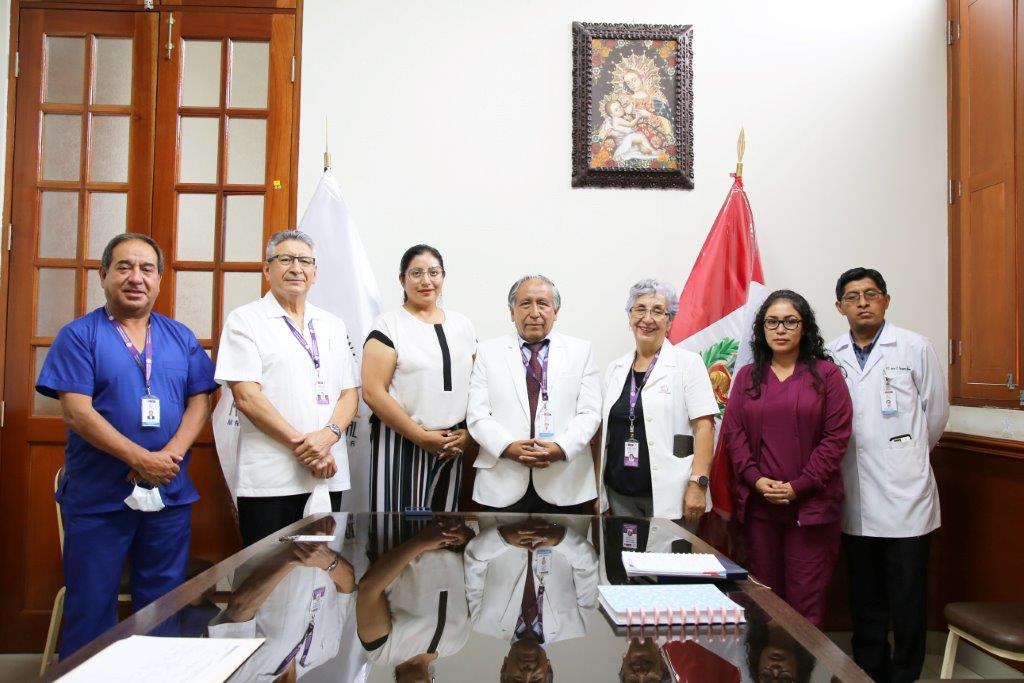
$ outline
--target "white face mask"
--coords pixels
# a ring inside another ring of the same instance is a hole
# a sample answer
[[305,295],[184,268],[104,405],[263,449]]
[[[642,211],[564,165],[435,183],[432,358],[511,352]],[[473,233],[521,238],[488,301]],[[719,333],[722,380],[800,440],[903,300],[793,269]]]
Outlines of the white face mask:
[[123,500],[130,509],[146,512],[154,512],[159,511],[165,507],[158,488],[145,488],[136,484],[131,494]]

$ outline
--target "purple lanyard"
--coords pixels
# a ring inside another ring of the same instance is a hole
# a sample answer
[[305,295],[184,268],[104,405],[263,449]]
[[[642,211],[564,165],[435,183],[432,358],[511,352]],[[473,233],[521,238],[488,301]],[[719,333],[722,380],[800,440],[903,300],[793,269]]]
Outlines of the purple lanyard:
[[[548,371],[548,360],[549,354],[545,354],[540,360],[542,368],[542,376],[538,378],[530,364],[530,358],[527,357],[525,347],[528,345],[524,343],[520,348],[523,364],[527,374],[540,384],[540,390],[542,398],[546,403],[548,400],[547,383]],[[535,352],[539,355],[546,345],[541,347]]]
[[284,320],[292,333],[309,355],[313,363],[316,370],[320,370],[320,358],[318,348],[317,340],[312,320],[309,320],[308,327],[312,344],[312,349],[302,335],[292,322],[289,317],[285,316]]
[[635,418],[635,408],[638,401],[640,392],[645,384],[654,368],[660,354],[659,350],[653,357],[638,386],[636,383],[635,374],[631,364],[629,373],[630,379],[629,412],[629,418],[631,425]]
[[153,352],[151,334],[151,325],[147,325],[147,330],[144,348],[144,355],[139,353],[124,327],[108,311],[107,315],[108,319],[118,332],[127,349],[135,362],[143,373],[143,375],[147,396],[151,391],[151,384]]

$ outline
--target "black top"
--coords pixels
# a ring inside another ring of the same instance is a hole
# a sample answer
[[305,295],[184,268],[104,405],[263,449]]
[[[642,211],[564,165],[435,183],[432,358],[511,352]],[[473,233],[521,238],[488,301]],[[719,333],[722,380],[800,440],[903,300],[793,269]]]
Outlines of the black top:
[[[631,496],[646,497],[652,496],[651,475],[642,402],[642,394],[638,396],[634,414],[634,437],[639,443],[639,466],[635,468],[625,467],[624,460],[625,442],[629,435],[629,408],[630,378],[628,373],[621,394],[610,410],[608,419],[606,459],[604,474],[604,483],[618,493]],[[632,370],[634,380],[639,388],[645,373]]]

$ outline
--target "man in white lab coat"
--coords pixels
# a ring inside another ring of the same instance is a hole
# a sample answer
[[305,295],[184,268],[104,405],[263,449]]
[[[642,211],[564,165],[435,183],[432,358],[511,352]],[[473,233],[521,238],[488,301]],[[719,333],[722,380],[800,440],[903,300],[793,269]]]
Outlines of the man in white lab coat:
[[[930,340],[884,320],[890,300],[883,276],[875,270],[856,267],[842,274],[836,285],[837,310],[849,320],[850,330],[827,345],[846,378],[854,404],[853,434],[842,464],[845,493],[843,539],[849,573],[854,659],[875,681],[899,683],[918,680],[925,655],[927,571],[931,532],[940,526],[939,498],[928,455],[943,433],[949,414],[948,395],[940,362]],[[890,649],[887,632],[891,622],[895,645]]]
[[590,342],[552,331],[561,306],[561,296],[551,280],[541,275],[526,275],[511,286],[507,301],[516,332],[479,343],[470,382],[467,418],[469,433],[481,445],[473,466],[477,468],[472,499],[490,512],[591,514],[598,492],[590,443],[601,422],[601,385]]

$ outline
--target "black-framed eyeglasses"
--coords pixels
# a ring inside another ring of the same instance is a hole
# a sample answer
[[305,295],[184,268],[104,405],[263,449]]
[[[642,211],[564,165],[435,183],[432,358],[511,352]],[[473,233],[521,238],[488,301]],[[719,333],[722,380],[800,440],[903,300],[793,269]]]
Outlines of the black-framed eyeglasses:
[[267,259],[268,262],[276,261],[285,267],[289,267],[296,261],[303,267],[309,268],[314,266],[316,261],[314,257],[304,256],[300,256],[289,254],[277,254]]
[[797,329],[802,322],[801,318],[789,317],[784,319],[770,318],[766,318],[763,323],[766,330],[774,330],[778,328],[780,324],[787,330],[792,331]]
[[861,297],[867,302],[871,303],[877,301],[883,296],[882,292],[876,289],[869,289],[863,292],[849,292],[843,295],[842,301],[846,303],[853,304],[857,303]]

